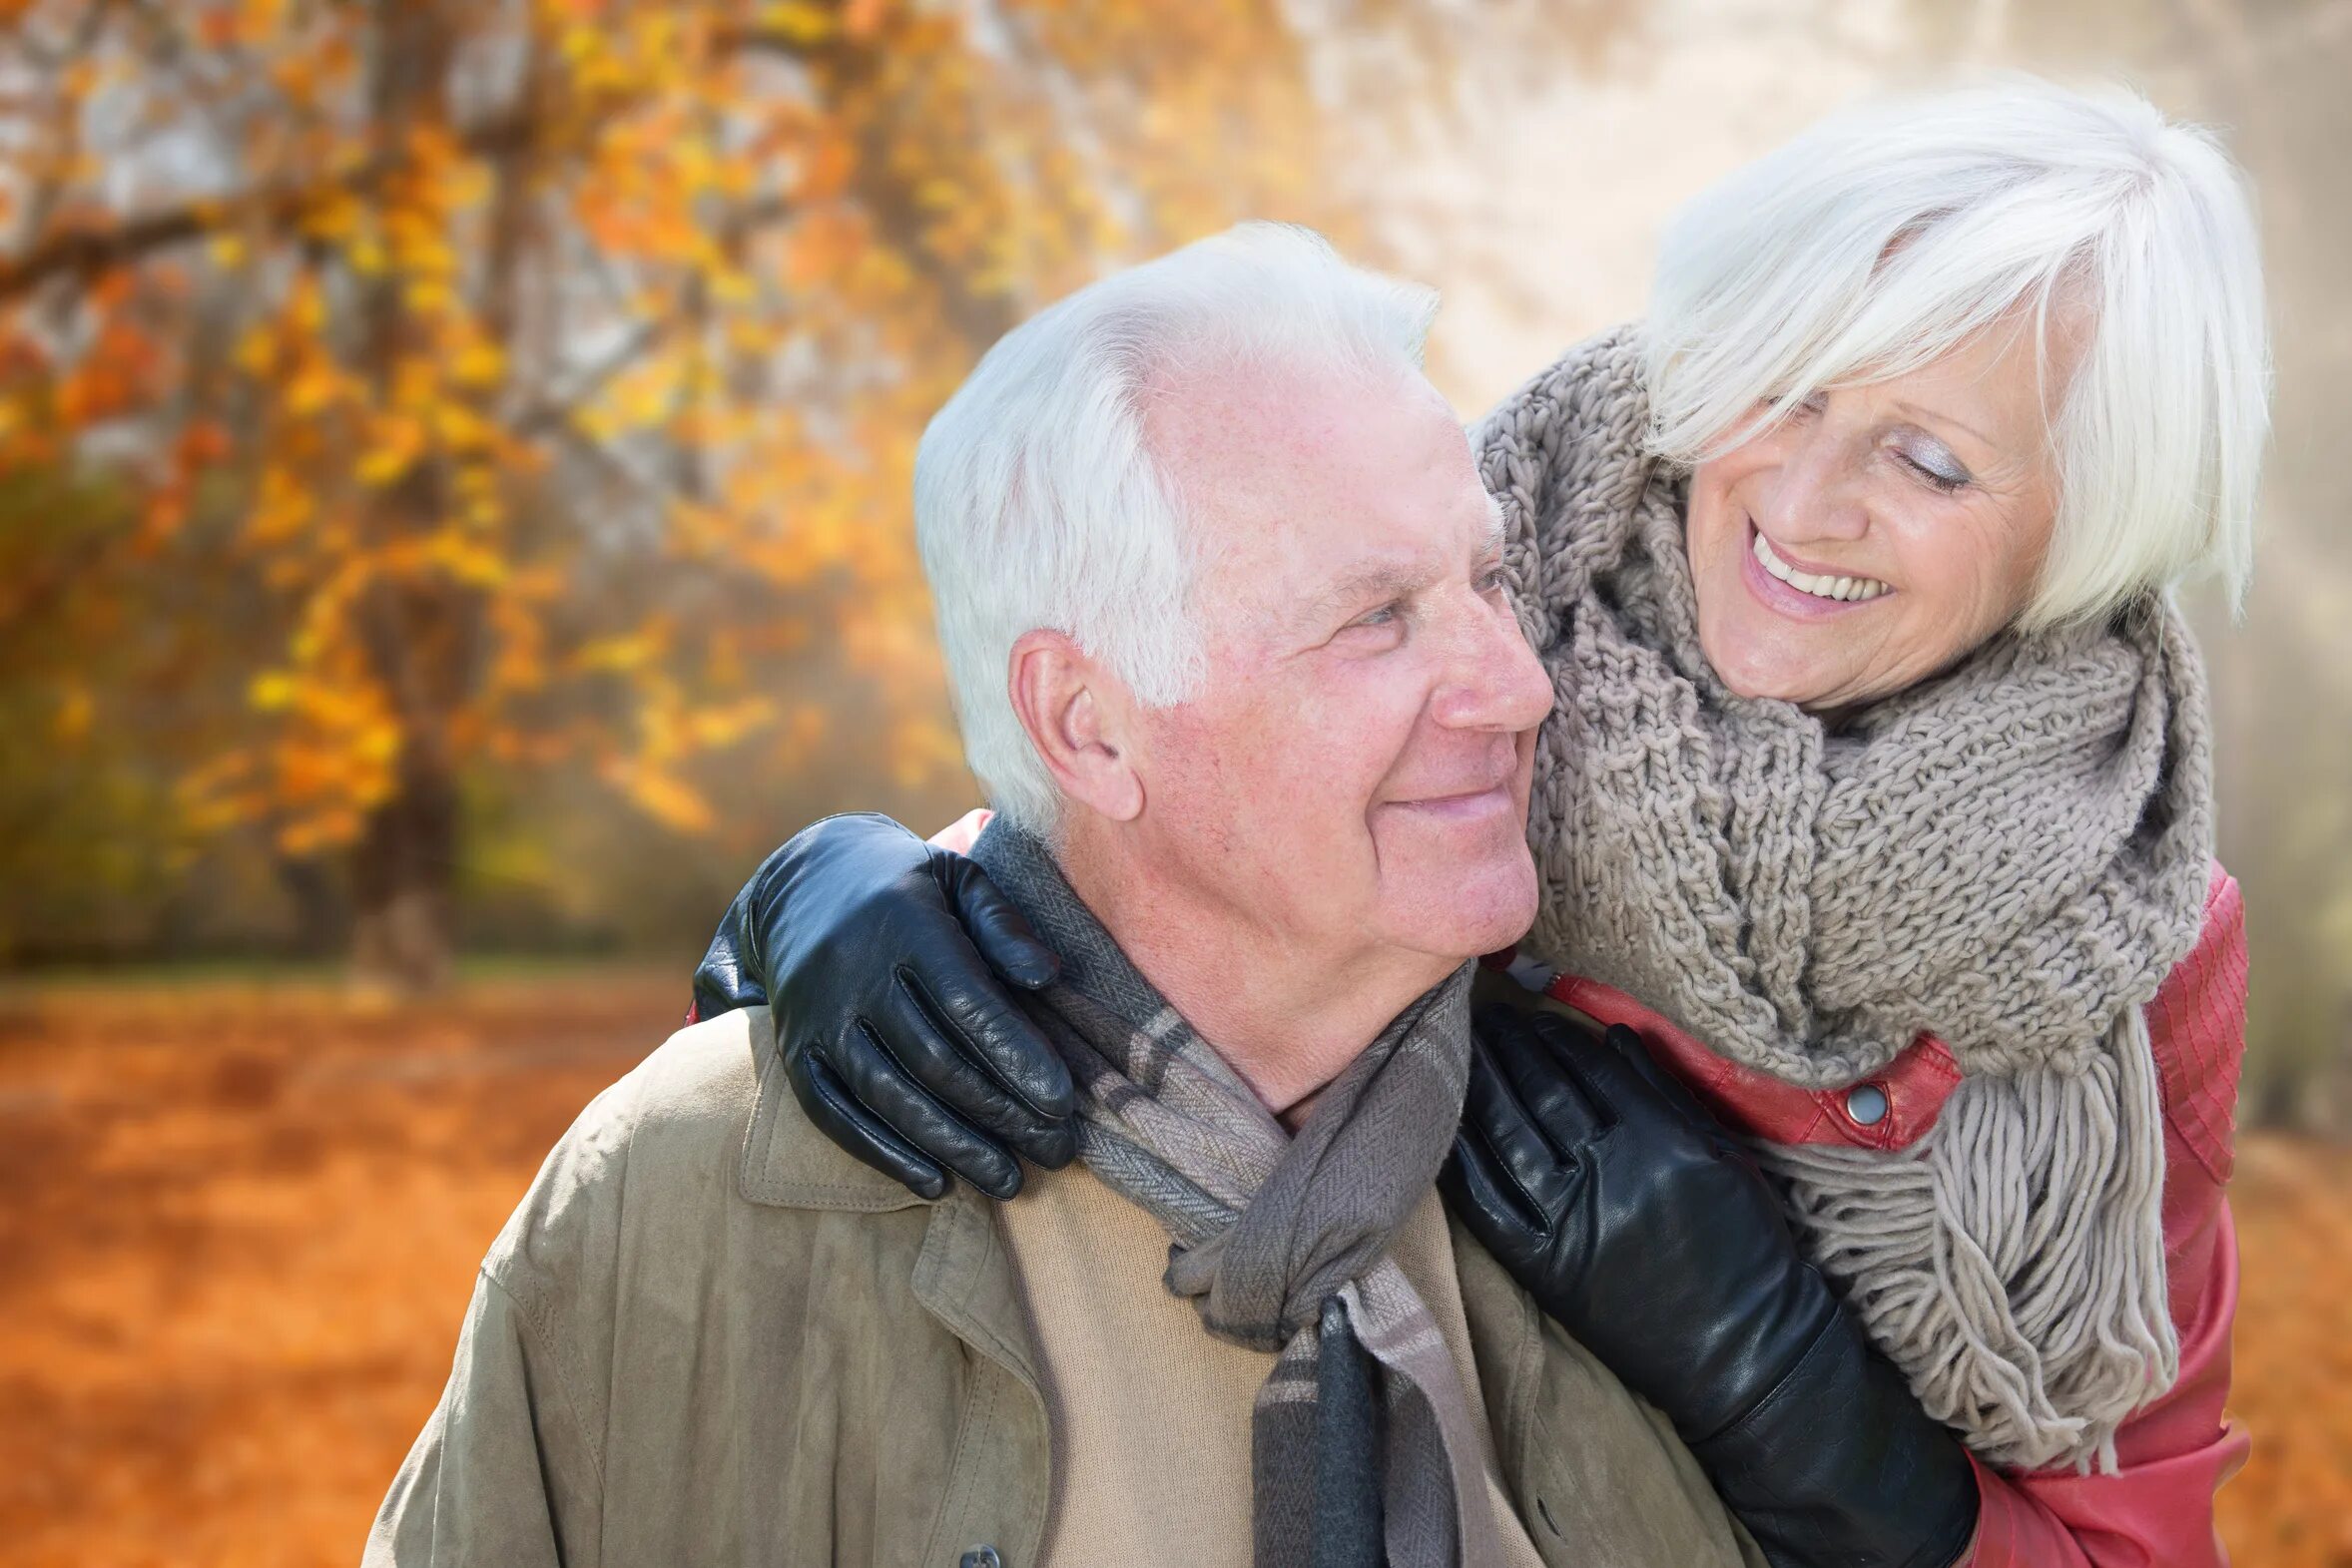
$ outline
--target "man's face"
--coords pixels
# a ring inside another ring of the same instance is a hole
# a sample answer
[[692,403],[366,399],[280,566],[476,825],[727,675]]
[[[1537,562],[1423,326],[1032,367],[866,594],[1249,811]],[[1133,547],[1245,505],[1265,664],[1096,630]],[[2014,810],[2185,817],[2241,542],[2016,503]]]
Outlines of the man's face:
[[1396,948],[1455,961],[1511,943],[1532,921],[1536,880],[1524,837],[1534,730],[1550,706],[1550,687],[1516,626],[1499,578],[1499,528],[1463,431],[1443,397],[1418,375],[1262,369],[1194,374],[1168,385],[1149,411],[1149,438],[1179,488],[1201,560],[1195,603],[1207,654],[1206,675],[1190,701],[1141,716],[1144,820],[1156,874],[1176,877],[1289,950],[1342,955]]

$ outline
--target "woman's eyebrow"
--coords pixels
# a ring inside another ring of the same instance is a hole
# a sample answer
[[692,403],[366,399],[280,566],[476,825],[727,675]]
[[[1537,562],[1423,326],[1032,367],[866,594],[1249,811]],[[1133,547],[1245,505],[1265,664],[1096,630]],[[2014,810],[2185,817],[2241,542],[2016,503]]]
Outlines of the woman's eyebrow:
[[1946,413],[1909,404],[1897,403],[1897,408],[1916,419],[1931,423],[1948,424],[1969,435],[1986,446],[1999,450],[2000,443],[1969,424]]

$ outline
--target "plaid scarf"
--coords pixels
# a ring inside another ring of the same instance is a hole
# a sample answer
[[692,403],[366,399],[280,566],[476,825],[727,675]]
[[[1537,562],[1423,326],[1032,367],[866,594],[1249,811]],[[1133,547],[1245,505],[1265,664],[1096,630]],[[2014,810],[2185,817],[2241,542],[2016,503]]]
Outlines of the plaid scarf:
[[1410,1005],[1322,1094],[1294,1139],[1214,1050],[1136,969],[1063,878],[1046,844],[999,818],[985,829],[971,855],[1062,958],[1061,980],[1022,1002],[1070,1067],[1080,1100],[1079,1156],[1097,1178],[1156,1217],[1172,1237],[1166,1288],[1195,1307],[1209,1333],[1277,1356],[1252,1416],[1255,1559],[1260,1568],[1446,1568],[1498,1562],[1499,1549],[1470,1402],[1429,1308],[1387,1253],[1395,1232],[1431,1191],[1458,1122],[1468,1082],[1470,964]]

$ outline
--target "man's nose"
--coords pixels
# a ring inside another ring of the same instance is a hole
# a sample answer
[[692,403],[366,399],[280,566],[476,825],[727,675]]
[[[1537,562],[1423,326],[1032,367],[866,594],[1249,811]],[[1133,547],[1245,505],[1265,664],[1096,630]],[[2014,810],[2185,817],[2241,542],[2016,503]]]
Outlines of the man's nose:
[[1434,717],[1447,728],[1499,731],[1513,734],[1535,728],[1549,712],[1553,701],[1551,682],[1509,612],[1480,599],[1477,613],[1467,619],[1460,636],[1453,640],[1448,671],[1433,706]]
[[1857,455],[1842,434],[1812,426],[1800,426],[1779,432],[1782,460],[1761,476],[1756,521],[1768,537],[1792,548],[1811,540],[1859,538],[1868,529],[1868,512],[1862,498]]

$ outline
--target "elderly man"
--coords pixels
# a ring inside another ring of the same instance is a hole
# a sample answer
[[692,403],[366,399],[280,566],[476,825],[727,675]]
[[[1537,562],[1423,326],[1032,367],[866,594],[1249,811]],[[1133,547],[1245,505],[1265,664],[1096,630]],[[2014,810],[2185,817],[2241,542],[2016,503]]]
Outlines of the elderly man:
[[[391,1489],[368,1546],[370,1562],[1038,1564],[1726,1564],[1757,1559],[1670,1428],[1546,1320],[1466,1234],[1450,1231],[1433,1189],[1466,1093],[1468,960],[1520,934],[1536,897],[1524,835],[1533,734],[1550,694],[1503,597],[1496,521],[1455,417],[1418,370],[1431,295],[1348,267],[1305,232],[1253,226],[1082,289],[999,342],[926,432],[916,475],[917,524],[969,757],[998,811],[972,852],[1016,909],[990,909],[979,939],[1034,986],[1025,1004],[1070,1071],[1070,1086],[1002,1085],[1004,1105],[1075,1088],[1079,1159],[1000,1208],[959,1187],[927,1203],[843,1154],[794,1111],[764,1015],[743,1010],[687,1028],[590,1107],[562,1141],[484,1264],[446,1393]],[[903,1089],[819,1083],[840,1115]],[[950,1013],[970,1002],[907,983],[904,1006]]]

